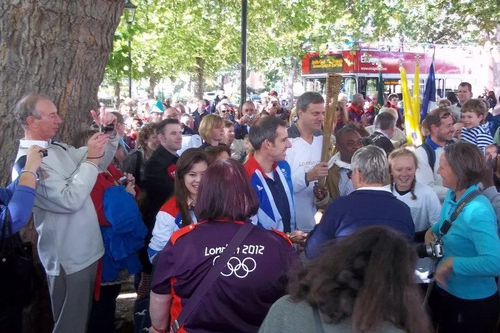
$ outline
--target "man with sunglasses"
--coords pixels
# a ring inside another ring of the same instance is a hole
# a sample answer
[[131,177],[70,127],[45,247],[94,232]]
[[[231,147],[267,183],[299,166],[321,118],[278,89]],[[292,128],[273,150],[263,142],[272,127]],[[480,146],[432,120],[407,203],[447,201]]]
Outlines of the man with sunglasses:
[[432,187],[437,194],[441,201],[443,201],[448,189],[443,186],[442,177],[437,172],[439,165],[439,160],[444,151],[444,147],[452,142],[454,132],[452,112],[449,108],[439,108],[430,112],[425,119],[430,134],[425,140],[424,144],[416,149],[416,154],[418,158],[419,166],[416,173],[416,178],[422,183]]

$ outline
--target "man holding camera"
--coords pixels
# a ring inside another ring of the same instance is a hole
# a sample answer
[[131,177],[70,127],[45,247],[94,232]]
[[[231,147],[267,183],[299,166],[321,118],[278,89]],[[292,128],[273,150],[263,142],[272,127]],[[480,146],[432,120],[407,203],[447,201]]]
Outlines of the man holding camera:
[[256,120],[256,111],[255,104],[251,101],[247,101],[242,105],[241,110],[241,116],[238,122],[236,122],[234,126],[235,130],[235,139],[239,140],[243,140],[245,136],[249,133],[250,128]]
[[35,144],[45,148],[47,154],[38,170],[24,170],[37,174],[38,183],[35,204],[33,211],[35,224],[38,234],[38,253],[47,275],[54,319],[54,333],[64,332],[86,332],[87,323],[92,300],[98,260],[102,257],[104,250],[96,212],[90,196],[99,172],[98,165],[108,165],[112,160],[118,145],[118,137],[112,125],[116,125],[116,117],[104,111],[98,116],[95,111],[91,111],[93,119],[100,128],[112,128],[112,132],[99,132],[92,136],[85,147],[77,149],[62,143],[51,142],[62,122],[57,112],[57,108],[48,97],[41,95],[27,95],[18,102],[14,111],[17,120],[24,129],[24,138],[21,140],[13,173],[14,178],[23,170],[26,153],[29,147]]

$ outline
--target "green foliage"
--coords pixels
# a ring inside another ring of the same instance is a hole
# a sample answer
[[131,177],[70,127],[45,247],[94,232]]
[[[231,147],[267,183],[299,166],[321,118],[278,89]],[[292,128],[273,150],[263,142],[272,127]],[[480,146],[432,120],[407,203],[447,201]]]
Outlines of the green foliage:
[[[301,59],[304,53],[311,48],[322,51],[326,42],[377,41],[395,38],[404,42],[449,43],[483,42],[492,38],[492,33],[500,23],[500,6],[497,1],[487,0],[452,1],[438,0],[388,1],[370,0],[351,1],[341,0],[250,0],[248,4],[248,70],[266,70],[271,78],[286,77],[293,59]],[[181,73],[197,73],[196,56],[204,59],[204,77],[212,76],[217,72],[238,69],[241,44],[241,0],[133,0],[137,7],[135,20],[130,27],[124,21],[119,26],[114,43],[114,50],[110,57],[106,74],[107,79],[114,80],[128,75],[128,38],[132,38],[133,78],[170,78],[175,80]]]

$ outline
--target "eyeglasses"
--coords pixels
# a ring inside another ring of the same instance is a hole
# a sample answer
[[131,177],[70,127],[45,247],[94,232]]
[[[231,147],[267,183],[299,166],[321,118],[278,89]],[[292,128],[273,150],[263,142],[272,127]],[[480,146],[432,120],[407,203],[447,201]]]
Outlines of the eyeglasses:
[[451,113],[447,112],[443,113],[440,117],[440,119],[447,119],[450,115],[451,117]]

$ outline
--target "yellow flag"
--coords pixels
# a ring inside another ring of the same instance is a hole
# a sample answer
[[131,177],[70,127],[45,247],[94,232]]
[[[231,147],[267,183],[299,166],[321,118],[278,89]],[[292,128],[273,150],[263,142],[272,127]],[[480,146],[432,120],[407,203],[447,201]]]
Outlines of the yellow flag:
[[417,62],[414,81],[413,98],[410,94],[407,79],[407,74],[402,64],[400,66],[401,81],[405,122],[405,128],[408,144],[417,146],[422,144],[422,139],[419,126],[420,101],[419,98],[419,66]]

